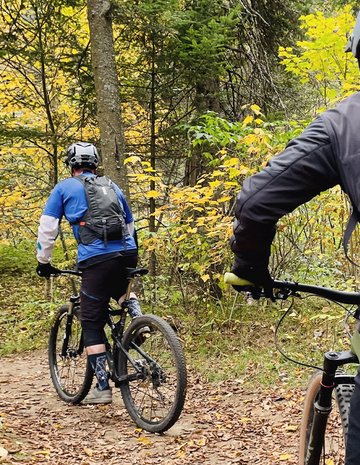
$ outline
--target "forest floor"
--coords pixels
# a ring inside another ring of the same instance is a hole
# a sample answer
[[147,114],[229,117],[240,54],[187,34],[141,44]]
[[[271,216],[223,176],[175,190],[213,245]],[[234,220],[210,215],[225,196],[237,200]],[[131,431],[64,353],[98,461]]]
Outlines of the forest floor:
[[150,434],[136,428],[123,406],[120,393],[116,392],[113,404],[105,406],[71,406],[63,403],[57,396],[51,384],[45,351],[38,350],[31,353],[10,355],[1,358],[0,373],[0,463],[12,465],[46,463],[53,465],[138,465],[153,464],[176,465],[188,464],[197,465],[224,465],[231,464],[254,465],[296,464],[300,417],[304,392],[281,384],[266,389],[256,384],[256,378],[252,388],[246,387],[238,380],[229,381],[213,384],[204,381],[190,373],[188,396],[184,411],[176,425],[163,435]]

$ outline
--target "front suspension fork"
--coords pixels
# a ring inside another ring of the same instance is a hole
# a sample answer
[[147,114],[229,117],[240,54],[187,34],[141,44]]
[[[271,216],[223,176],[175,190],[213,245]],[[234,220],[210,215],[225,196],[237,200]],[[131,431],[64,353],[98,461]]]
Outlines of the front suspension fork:
[[352,352],[348,351],[336,352],[330,351],[325,353],[323,366],[324,368],[319,390],[314,405],[314,415],[309,435],[307,453],[305,465],[319,465],[321,456],[323,450],[325,433],[328,418],[332,408],[332,394],[336,385],[335,380],[336,371],[341,366],[350,363],[355,363],[359,360]]

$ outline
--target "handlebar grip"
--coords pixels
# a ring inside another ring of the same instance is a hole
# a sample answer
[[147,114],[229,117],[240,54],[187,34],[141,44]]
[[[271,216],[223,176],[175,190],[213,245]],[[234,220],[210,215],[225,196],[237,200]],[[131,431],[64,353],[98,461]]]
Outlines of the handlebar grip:
[[239,277],[233,273],[229,272],[226,272],[224,275],[224,282],[227,284],[234,285],[238,286],[255,287],[254,283],[251,282],[245,279]]

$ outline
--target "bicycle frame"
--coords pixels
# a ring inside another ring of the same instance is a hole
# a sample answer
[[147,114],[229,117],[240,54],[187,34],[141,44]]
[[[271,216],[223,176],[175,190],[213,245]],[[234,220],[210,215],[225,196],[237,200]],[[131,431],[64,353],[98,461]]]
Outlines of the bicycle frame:
[[[128,284],[124,302],[120,302],[120,307],[114,308],[108,307],[106,318],[106,337],[101,337],[100,342],[104,342],[108,361],[107,366],[107,374],[119,389],[125,408],[136,425],[140,428],[153,433],[161,433],[172,427],[181,415],[186,397],[187,385],[187,370],[185,357],[180,339],[168,322],[159,316],[135,311],[132,300],[131,290],[134,277],[145,275],[149,270],[126,268],[125,273]],[[80,299],[79,295],[73,295],[67,304],[60,307],[54,317],[49,336],[48,357],[51,378],[55,389],[61,400],[76,405],[81,403],[88,404],[93,403],[93,398],[87,397],[93,384],[94,372],[86,353],[82,330],[81,317],[79,313]],[[128,312],[132,318],[130,322],[126,324]],[[96,393],[96,388],[91,391]],[[81,274],[75,272],[69,274]]]
[[[110,377],[118,387],[121,382],[134,380],[143,377],[141,370],[137,367],[135,362],[129,353],[124,348],[121,341],[124,332],[127,313],[127,308],[131,293],[133,281],[137,277],[147,274],[148,270],[144,268],[138,269],[128,269],[128,284],[124,300],[121,304],[120,309],[113,310],[109,305],[107,323],[111,330],[111,336],[113,340],[112,352],[110,343],[106,342],[108,363],[110,373]],[[62,346],[61,354],[64,358],[67,355],[68,345],[71,335],[71,329],[74,312],[80,303],[80,295],[72,295],[70,299],[69,309],[67,315],[67,319],[64,338]],[[117,372],[117,364],[113,357],[116,356],[116,351],[122,351],[136,371],[135,374],[120,377]],[[138,347],[136,347],[139,353],[149,362],[154,363],[152,359]],[[81,273],[70,270],[62,270],[60,274],[68,274],[81,276]],[[81,342],[79,352],[80,354],[84,350],[83,337],[81,334]],[[119,321],[115,323],[114,316],[120,315]]]
[[[348,384],[354,384],[354,377],[350,376],[342,375],[337,372],[338,368],[344,365],[352,363],[359,364],[360,354],[360,324],[351,335],[351,350],[338,352],[332,351],[324,353],[323,371],[319,389],[314,406],[314,415],[311,429],[308,433],[307,455],[305,459],[306,465],[319,465],[324,445],[325,432],[328,418],[332,408],[332,396],[334,389],[338,386]],[[275,299],[285,300],[289,297],[294,296],[300,296],[299,293],[302,292],[315,295],[338,303],[355,305],[359,306],[354,316],[359,322],[360,318],[360,293],[340,291],[324,287],[291,282],[274,280],[273,283]],[[248,281],[242,279],[231,273],[226,273],[224,277],[226,283],[236,286],[236,290],[241,290],[249,292],[255,299],[259,299],[262,295],[262,288],[255,287]]]
[[[323,369],[322,377],[319,390],[314,407],[314,417],[311,430],[309,433],[307,453],[305,460],[306,465],[319,465],[324,445],[325,432],[328,418],[332,408],[332,400],[333,390],[338,386],[342,384],[354,384],[353,377],[337,373],[338,368],[344,365],[352,363],[358,364],[360,356],[360,338],[359,327],[353,333],[351,337],[351,351],[340,351],[342,352],[329,351],[324,354]],[[298,292],[303,292],[316,295],[330,300],[334,302],[357,305],[360,309],[360,293],[348,292],[339,291],[323,287],[294,283],[279,281],[274,281],[274,287],[280,291],[274,296],[281,299],[285,299],[292,295],[296,296]]]
[[[324,445],[324,441],[319,441],[319,438],[324,438],[328,418],[332,409],[332,400],[333,390],[338,386],[345,384],[351,384],[354,382],[352,377],[337,373],[338,368],[349,363],[353,363],[358,364],[360,356],[360,334],[357,327],[351,337],[351,351],[346,350],[339,352],[329,351],[324,354],[323,371],[319,390],[314,407],[314,417],[311,431],[309,431],[307,454],[305,461],[306,465],[319,465]],[[339,291],[325,287],[279,281],[274,281],[274,287],[279,289],[279,293],[276,297],[285,299],[292,295],[296,296],[298,292],[304,292],[328,299],[334,302],[356,305],[360,308],[360,293]]]

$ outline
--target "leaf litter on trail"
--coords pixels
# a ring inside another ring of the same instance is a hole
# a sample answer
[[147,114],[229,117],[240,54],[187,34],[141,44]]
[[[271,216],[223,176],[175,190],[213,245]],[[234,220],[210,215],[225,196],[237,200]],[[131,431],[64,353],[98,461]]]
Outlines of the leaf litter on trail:
[[[136,428],[123,406],[119,394],[115,393],[114,405],[103,408],[84,408],[80,406],[69,406],[58,399],[50,383],[45,353],[39,352],[30,356],[10,357],[5,361],[0,377],[1,444],[14,464],[44,461],[53,465],[119,465],[154,465],[158,464],[175,465],[233,465],[273,465],[277,463],[292,465],[296,463],[297,438],[303,391],[289,390],[281,385],[270,389],[257,388],[252,391],[235,381],[228,381],[213,385],[190,375],[188,395],[183,414],[171,430],[162,435],[155,435]],[[8,384],[1,383],[3,378],[9,378],[13,372],[20,372],[26,368],[31,383],[21,381],[20,377]],[[24,461],[21,457],[29,458]]]

